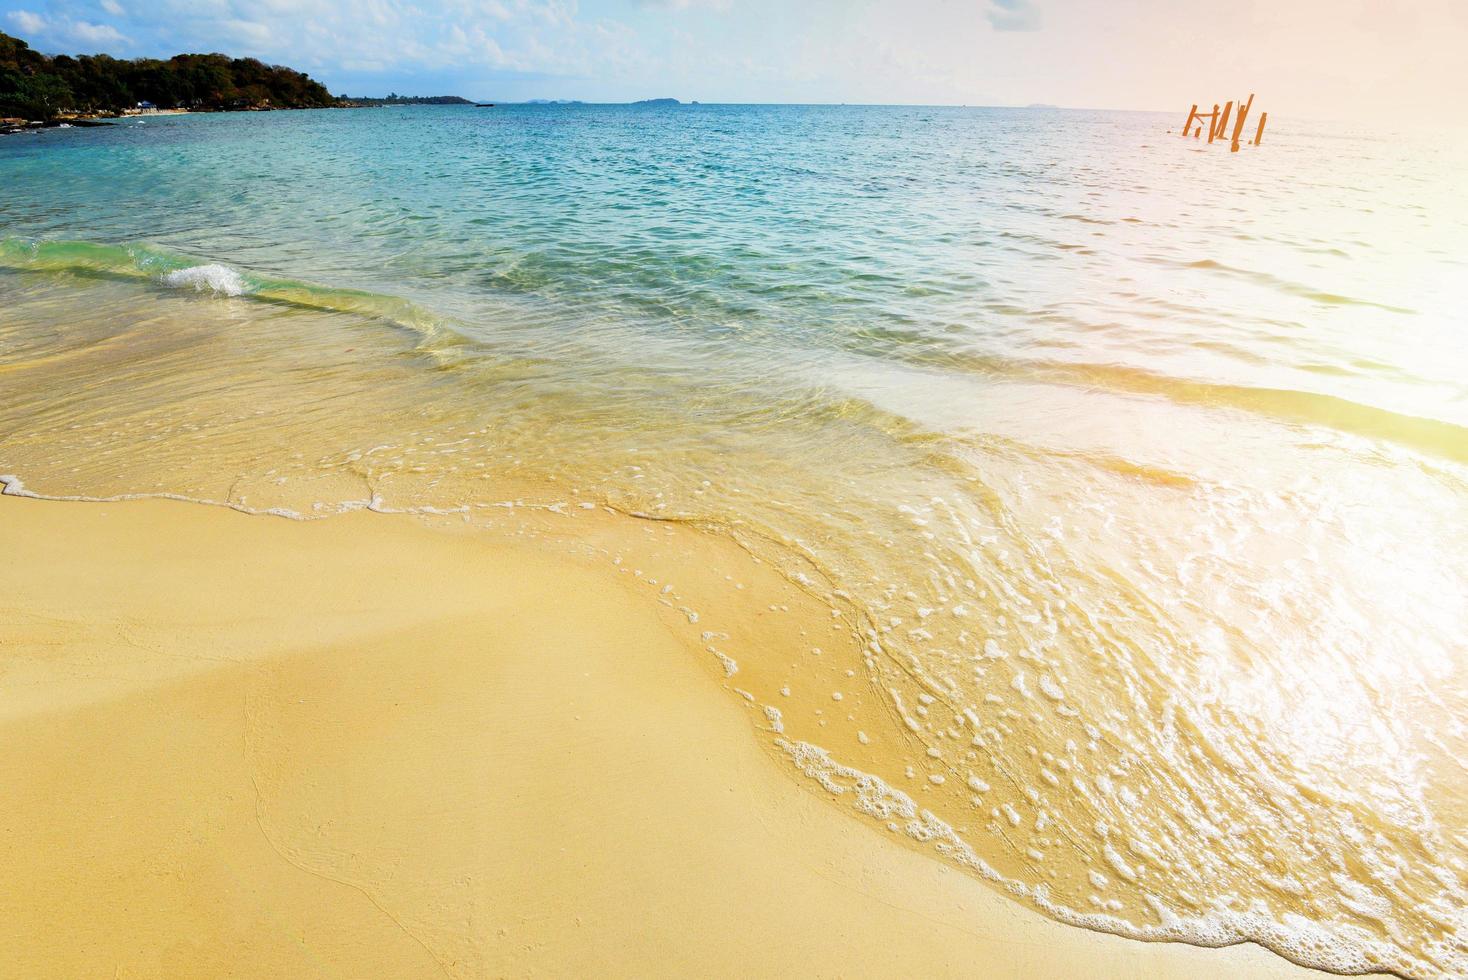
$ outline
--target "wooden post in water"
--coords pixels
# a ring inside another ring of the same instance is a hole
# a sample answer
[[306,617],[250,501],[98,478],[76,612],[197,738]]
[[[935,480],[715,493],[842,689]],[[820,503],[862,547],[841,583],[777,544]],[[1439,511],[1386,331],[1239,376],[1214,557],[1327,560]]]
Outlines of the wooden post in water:
[[[1254,97],[1252,92],[1246,100],[1229,100],[1221,109],[1216,102],[1208,115],[1201,114],[1196,103],[1192,105],[1182,130],[1182,138],[1201,138],[1203,123],[1208,122],[1209,144],[1227,137],[1231,114],[1233,123],[1230,152],[1238,152],[1245,124],[1251,110]],[[1260,146],[1268,113],[1261,113],[1254,138],[1250,141],[1251,145]]]
[[1239,148],[1239,142],[1245,122],[1252,104],[1253,94],[1252,92],[1247,102],[1240,103],[1239,110],[1237,114],[1231,144],[1231,152],[1237,152]]

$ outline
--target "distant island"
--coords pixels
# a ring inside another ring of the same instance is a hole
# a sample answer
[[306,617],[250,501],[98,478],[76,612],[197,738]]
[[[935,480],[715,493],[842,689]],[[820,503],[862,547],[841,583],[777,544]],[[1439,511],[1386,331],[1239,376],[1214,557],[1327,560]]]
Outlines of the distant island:
[[206,111],[284,109],[332,107],[340,104],[324,86],[304,73],[282,66],[271,66],[251,58],[237,59],[221,54],[178,54],[165,61],[154,59],[118,60],[107,55],[47,56],[35,51],[22,40],[0,32],[0,118],[50,122],[61,118],[109,115],[146,108]]
[[457,96],[405,96],[392,93],[383,98],[340,96],[338,100],[341,105],[352,107],[366,107],[396,105],[476,105],[473,101]]
[[[518,104],[527,105],[546,106],[587,105],[583,100],[557,99],[545,99],[541,98],[527,100]],[[675,98],[657,98],[627,103],[606,103],[610,104],[619,104],[635,106],[678,106],[684,104]]]

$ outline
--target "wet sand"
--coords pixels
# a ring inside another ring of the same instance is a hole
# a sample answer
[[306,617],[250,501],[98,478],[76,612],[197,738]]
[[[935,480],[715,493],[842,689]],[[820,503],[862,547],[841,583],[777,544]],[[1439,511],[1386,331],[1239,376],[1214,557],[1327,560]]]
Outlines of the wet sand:
[[31,977],[660,975],[1234,977],[1308,974],[1253,945],[1216,950],[1128,940],[1060,925],[857,820],[797,777],[751,728],[749,712],[679,616],[606,562],[503,535],[427,526],[414,517],[361,513],[304,523],[173,501],[76,503],[0,498],[0,797],[6,801],[0,847],[0,942],[14,975]]

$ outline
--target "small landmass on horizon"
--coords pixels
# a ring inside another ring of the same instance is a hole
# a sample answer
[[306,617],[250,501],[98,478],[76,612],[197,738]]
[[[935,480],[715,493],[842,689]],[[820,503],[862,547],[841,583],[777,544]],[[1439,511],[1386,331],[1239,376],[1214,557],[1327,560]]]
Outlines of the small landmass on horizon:
[[338,103],[351,107],[367,107],[397,105],[475,105],[474,101],[458,96],[449,95],[429,96],[408,96],[391,93],[385,97],[352,96],[342,95],[338,97]]

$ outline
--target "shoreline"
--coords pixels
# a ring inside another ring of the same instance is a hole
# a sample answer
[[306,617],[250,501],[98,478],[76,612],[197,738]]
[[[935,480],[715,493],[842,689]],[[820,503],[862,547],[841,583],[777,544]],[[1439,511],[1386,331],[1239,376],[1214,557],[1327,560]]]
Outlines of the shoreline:
[[374,105],[337,104],[324,106],[257,106],[215,109],[199,108],[175,108],[70,114],[46,120],[30,120],[17,117],[0,120],[0,136],[15,135],[47,129],[66,128],[98,128],[114,125],[113,121],[160,116],[274,112],[376,108],[383,107]]
[[[877,833],[963,874],[992,879],[988,887],[1064,923],[1135,939],[1185,941],[1209,948],[1244,938],[1262,942],[1294,961],[1347,973],[1382,963],[1293,918],[1214,915],[1185,895],[1197,915],[1177,919],[1178,904],[1101,904],[1120,891],[1127,853],[1088,852],[1085,836],[1055,834],[1050,799],[1035,799],[1014,770],[938,740],[928,752],[910,736],[930,720],[930,737],[965,740],[966,723],[905,686],[897,671],[870,655],[873,627],[887,646],[891,620],[874,617],[888,606],[876,592],[844,594],[829,575],[842,556],[786,547],[760,523],[702,522],[683,505],[659,521],[661,493],[611,493],[575,472],[529,474],[493,464],[495,443],[477,443],[497,413],[466,417],[451,411],[428,432],[406,430],[404,408],[437,413],[446,405],[421,387],[419,330],[386,332],[376,354],[410,353],[410,358],[372,357],[372,382],[340,393],[327,420],[311,404],[317,385],[260,385],[262,378],[330,377],[349,363],[357,380],[355,324],[313,313],[257,318],[269,306],[186,297],[200,273],[223,276],[231,271],[182,259],[167,267],[183,273],[182,317],[157,319],[148,308],[94,301],[74,317],[66,346],[20,367],[33,381],[17,389],[14,417],[33,415],[50,386],[97,378],[90,399],[130,425],[120,428],[100,417],[86,427],[36,431],[10,444],[8,467],[26,475],[38,494],[109,503],[154,495],[311,520],[334,513],[409,512],[445,531],[472,524],[495,540],[543,538],[549,547],[588,556],[662,618],[721,694],[745,714],[744,729],[784,773]],[[188,414],[108,389],[121,374],[110,359],[124,337],[139,339],[128,355],[147,365],[161,351],[190,351],[167,377],[179,390],[207,393]],[[292,420],[290,439],[244,424],[232,440],[212,439],[210,445],[253,456],[201,454],[186,462],[156,450],[150,435],[159,425],[187,434],[198,418],[262,419],[264,405],[275,418]],[[233,363],[240,337],[269,356],[228,381],[192,365]],[[1015,676],[1003,690],[1048,711],[1053,693]],[[1035,840],[1029,867],[1006,863],[1010,828]],[[235,330],[200,337],[171,330],[197,331],[197,317],[230,312]],[[455,467],[411,465],[429,455],[445,460],[472,458],[488,473],[464,479]],[[1046,747],[1032,732],[1006,730],[1014,757]],[[135,295],[133,282],[97,283],[88,296]],[[1020,716],[986,701],[979,717],[1007,726]],[[81,244],[93,266],[110,268],[116,250]],[[0,476],[10,496],[34,492]],[[117,458],[93,473],[70,466]],[[135,332],[134,313],[149,314],[147,331]],[[126,252],[125,269],[154,257]],[[340,418],[366,421],[357,428],[335,426]],[[1284,916],[1309,905],[1274,907]],[[185,600],[185,607],[212,607],[209,601]]]
[[374,512],[295,522],[177,501],[65,502],[0,496],[5,676],[13,693],[0,717],[10,747],[0,777],[15,822],[4,840],[3,934],[27,975],[287,973],[469,976],[598,970],[731,975],[783,970],[822,975],[959,975],[981,968],[1002,974],[1179,977],[1204,971],[1257,978],[1311,975],[1250,943],[1222,949],[1133,941],[1057,923],[859,822],[783,770],[750,729],[746,708],[720,688],[716,666],[629,577],[537,542]]

